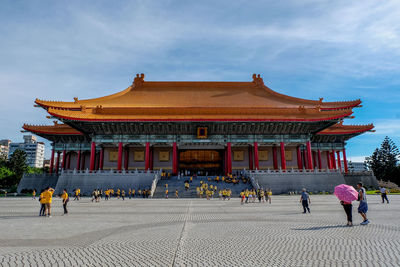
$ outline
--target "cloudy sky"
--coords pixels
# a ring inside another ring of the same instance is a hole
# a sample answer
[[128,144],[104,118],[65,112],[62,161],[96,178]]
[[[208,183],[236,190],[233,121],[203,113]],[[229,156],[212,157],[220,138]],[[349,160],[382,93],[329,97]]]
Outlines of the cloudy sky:
[[363,107],[354,110],[356,118],[345,122],[353,124],[375,123],[377,133],[367,133],[348,142],[348,154],[354,160],[371,154],[387,134],[400,146],[400,1],[253,1],[167,1],[36,1],[0,0],[0,13],[0,139],[22,140],[21,127],[24,122],[35,124],[50,124],[43,109],[33,108],[34,98],[71,101],[73,97],[90,98],[117,92],[130,85],[136,73],[146,73],[146,80],[189,80],[250,81],[252,73],[260,73],[269,87],[279,92],[298,97],[313,99],[324,97],[324,101],[336,101],[362,99]]

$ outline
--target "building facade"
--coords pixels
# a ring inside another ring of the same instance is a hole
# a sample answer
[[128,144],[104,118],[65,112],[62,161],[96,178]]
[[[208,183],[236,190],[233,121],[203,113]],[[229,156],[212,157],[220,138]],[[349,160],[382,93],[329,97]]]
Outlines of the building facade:
[[9,157],[18,149],[25,151],[27,155],[27,164],[31,167],[42,168],[43,166],[44,158],[45,146],[43,142],[38,142],[36,137],[32,135],[24,135],[24,142],[22,143],[10,143]]
[[50,172],[58,173],[60,169],[95,172],[101,170],[164,170],[177,174],[181,172],[204,174],[222,174],[233,173],[244,169],[251,170],[280,170],[284,172],[289,169],[300,170],[336,170],[348,173],[346,154],[346,141],[355,136],[373,129],[373,125],[344,125],[343,120],[353,117],[353,109],[361,107],[361,100],[341,102],[324,102],[322,98],[311,100],[297,98],[277,93],[265,85],[260,75],[253,75],[253,80],[248,82],[162,82],[144,81],[144,74],[138,74],[131,86],[120,92],[108,96],[84,100],[76,98],[71,102],[35,100],[36,106],[42,108],[55,120],[53,125],[48,126],[24,125],[23,129],[52,141],[52,156],[50,162]]
[[0,158],[8,158],[9,153],[9,149],[11,141],[11,140],[6,139],[4,140],[0,140]]

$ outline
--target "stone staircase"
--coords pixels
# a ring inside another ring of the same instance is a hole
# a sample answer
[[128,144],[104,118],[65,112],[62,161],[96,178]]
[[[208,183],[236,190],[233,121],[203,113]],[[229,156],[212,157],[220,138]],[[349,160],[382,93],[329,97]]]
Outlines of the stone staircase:
[[[217,186],[218,191],[225,188],[227,189],[231,189],[232,193],[232,197],[238,197],[242,190],[252,188],[251,183],[244,184],[241,180],[239,184],[235,185],[231,183],[219,182],[214,181],[215,176],[209,176],[207,177],[203,176],[199,176],[193,179],[192,183],[190,183],[190,188],[186,192],[184,185],[184,181],[191,178],[188,176],[178,178],[176,175],[168,179],[159,180],[153,198],[165,198],[165,185],[168,184],[169,198],[175,198],[175,190],[178,189],[180,199],[181,198],[197,198],[196,186],[197,187],[201,186],[200,181],[202,181],[211,185]],[[212,181],[210,183],[206,178],[210,177]],[[216,193],[213,197],[219,197]]]

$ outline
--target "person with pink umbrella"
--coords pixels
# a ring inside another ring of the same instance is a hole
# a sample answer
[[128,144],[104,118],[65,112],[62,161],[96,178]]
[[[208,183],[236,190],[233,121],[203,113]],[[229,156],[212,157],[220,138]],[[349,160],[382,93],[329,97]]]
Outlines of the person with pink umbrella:
[[352,201],[357,200],[358,196],[358,192],[351,186],[343,184],[342,184],[335,187],[334,193],[340,201],[342,205],[347,216],[347,226],[351,226],[353,225],[352,220]]

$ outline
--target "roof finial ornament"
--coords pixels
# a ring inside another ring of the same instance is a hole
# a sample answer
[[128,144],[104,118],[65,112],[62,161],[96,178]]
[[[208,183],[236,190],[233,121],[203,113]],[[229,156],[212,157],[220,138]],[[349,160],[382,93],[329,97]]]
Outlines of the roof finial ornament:
[[53,121],[55,127],[56,126],[58,125],[58,121],[54,120],[56,121]]
[[139,75],[140,74],[136,74],[136,78],[135,76],[133,84],[135,88],[137,88],[143,85],[144,81],[144,79],[145,75],[142,73]]
[[75,103],[78,102],[78,97],[73,97]]
[[253,76],[252,74],[253,82],[256,86],[260,86],[264,85],[263,79],[261,78],[260,74],[256,75],[258,74],[253,74]]

